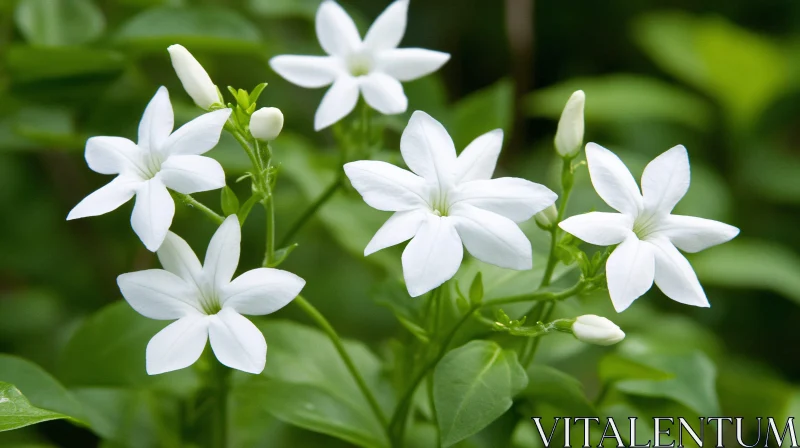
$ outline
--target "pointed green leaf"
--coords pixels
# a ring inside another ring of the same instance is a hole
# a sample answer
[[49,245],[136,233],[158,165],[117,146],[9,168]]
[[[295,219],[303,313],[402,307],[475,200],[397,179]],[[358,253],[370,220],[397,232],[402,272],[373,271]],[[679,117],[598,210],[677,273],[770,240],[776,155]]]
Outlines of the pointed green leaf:
[[0,354],[0,380],[12,384],[21,390],[34,406],[60,413],[76,420],[84,420],[84,411],[80,403],[64,386],[38,365],[25,359],[12,355]]
[[448,353],[437,365],[434,372],[434,403],[441,431],[441,441],[443,446],[450,446],[478,432],[503,414],[511,407],[514,396],[526,387],[529,379],[517,358],[516,353],[510,350],[503,350],[497,343],[481,340],[474,340]]
[[30,404],[28,400],[17,388],[10,384],[5,382],[0,382],[0,431],[6,431],[46,421],[67,418],[68,416],[58,413],[38,408]]
[[238,198],[233,190],[230,187],[226,186],[221,189],[221,207],[225,216],[229,216],[238,212],[240,204]]

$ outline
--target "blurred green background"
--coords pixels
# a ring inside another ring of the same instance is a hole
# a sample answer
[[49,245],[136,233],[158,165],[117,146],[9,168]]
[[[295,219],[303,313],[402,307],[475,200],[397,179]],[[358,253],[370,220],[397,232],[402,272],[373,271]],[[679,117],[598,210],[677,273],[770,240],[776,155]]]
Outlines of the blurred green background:
[[[720,220],[740,227],[741,235],[733,242],[690,257],[713,306],[706,310],[672,303],[655,288],[623,314],[615,315],[605,294],[568,301],[556,314],[599,313],[614,319],[629,335],[618,356],[648,348],[670,356],[701,356],[700,367],[665,394],[643,392],[612,411],[647,410],[667,398],[678,407],[658,407],[661,413],[690,409],[695,415],[786,416],[800,411],[800,231],[800,2],[789,0],[630,1],[411,0],[407,33],[402,45],[448,51],[453,57],[439,73],[405,85],[410,107],[405,115],[379,119],[386,129],[383,158],[399,162],[399,134],[412,110],[424,110],[445,124],[460,149],[479,134],[501,126],[507,135],[497,174],[524,177],[557,189],[559,165],[551,145],[557,118],[571,91],[582,88],[587,93],[586,138],[616,151],[638,177],[647,161],[678,143],[687,146],[692,164],[692,187],[676,212]],[[261,82],[269,82],[260,104],[281,107],[286,117],[285,131],[274,145],[281,168],[277,209],[279,237],[336,175],[338,157],[330,131],[313,132],[312,117],[324,90],[305,90],[281,80],[266,63],[278,54],[322,54],[314,35],[313,19],[319,0],[3,0],[0,7],[0,351],[34,361],[85,400],[100,399],[97,387],[123,389],[144,380],[144,344],[163,324],[125,314],[141,330],[132,334],[123,325],[106,328],[107,345],[80,344],[94,312],[121,299],[115,281],[118,274],[157,266],[157,260],[138,240],[128,225],[132,203],[101,217],[65,222],[66,214],[81,198],[111,179],[90,171],[83,160],[84,141],[92,135],[134,136],[143,108],[160,85],[168,86],[180,124],[199,114],[172,70],[165,47],[180,42],[198,57],[218,85],[249,89]],[[305,293],[345,336],[361,340],[382,357],[390,358],[392,338],[408,336],[384,303],[404,292],[398,285],[400,247],[363,258],[363,248],[388,214],[369,209],[352,190],[337,195],[297,237],[300,246],[282,267],[308,280]],[[589,398],[597,395],[608,372],[597,374],[597,362],[609,363],[608,349],[584,346],[563,335],[545,339],[537,362],[560,368],[580,380]],[[235,432],[236,446],[339,445],[343,442],[280,424],[266,414],[244,409],[237,422],[258,421],[259,432]],[[98,444],[97,432],[59,421],[0,434],[0,445],[31,444],[86,447]],[[120,407],[136,413],[144,428],[157,428],[143,408],[117,403],[105,409],[107,446],[159,446],[146,430],[122,429],[113,421]],[[201,252],[215,228],[196,213],[179,205],[172,229]],[[234,141],[226,137],[210,155],[224,163],[229,184],[245,199],[248,182],[234,183],[249,163]],[[545,261],[539,254],[533,273],[489,275],[487,295],[532,291]],[[263,213],[257,209],[244,227],[242,268],[258,264],[263,244]],[[489,428],[512,439],[482,445],[480,436],[468,446],[528,446],[532,433],[507,419]],[[388,1],[341,0],[363,32]],[[581,169],[569,213],[604,207]],[[529,222],[525,228],[539,253],[547,246],[546,235]],[[547,415],[536,400],[518,408],[518,415]],[[690,384],[701,384],[717,396],[698,402]],[[297,309],[287,306],[276,317],[305,321]],[[218,191],[196,196],[219,210]],[[36,393],[16,384],[36,404]],[[135,340],[127,360],[118,357]],[[616,392],[636,396],[635,386]]]

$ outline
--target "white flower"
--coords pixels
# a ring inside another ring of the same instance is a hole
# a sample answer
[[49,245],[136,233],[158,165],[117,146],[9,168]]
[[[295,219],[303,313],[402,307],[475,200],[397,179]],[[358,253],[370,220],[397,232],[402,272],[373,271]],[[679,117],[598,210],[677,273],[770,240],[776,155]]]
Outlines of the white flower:
[[222,103],[219,94],[218,89],[202,66],[187,49],[180,45],[176,44],[167,48],[174,68],[184,88],[196,104],[201,108],[206,110],[210,109],[213,104]]
[[516,223],[528,220],[536,213],[554,203],[557,195],[545,187],[520,178],[505,178],[491,179],[502,144],[503,130],[494,130],[476,138],[457,158],[454,143],[442,125],[424,112],[415,111],[401,137],[401,153],[411,172],[385,162],[375,161],[359,161],[346,164],[344,169],[354,187],[370,206],[379,210],[396,212],[379,230],[365,249],[365,256],[413,238],[403,252],[402,261],[405,280],[410,296],[416,297],[438,286],[454,276],[461,263],[463,254],[462,243],[472,255],[482,261],[502,267],[520,270],[530,269],[532,265],[531,244]]
[[616,344],[624,339],[625,334],[618,326],[608,319],[597,315],[585,315],[577,317],[572,326],[572,330],[577,339],[587,343],[606,346]]
[[571,95],[563,111],[559,121],[555,138],[555,146],[558,153],[563,157],[575,157],[579,151],[583,141],[584,131],[584,115],[585,95],[582,90],[578,90]]
[[250,119],[249,126],[251,134],[256,138],[266,141],[274,140],[281,132],[284,122],[284,117],[280,109],[273,107],[265,107],[253,112]]
[[554,204],[535,214],[534,218],[536,222],[541,228],[546,229],[551,229],[555,225],[558,220],[558,211]]
[[68,216],[68,220],[108,213],[136,196],[131,222],[134,231],[149,250],[156,251],[166,236],[174,215],[174,202],[166,188],[186,194],[222,188],[226,184],[222,167],[216,160],[198,155],[209,151],[217,144],[224,124],[230,114],[230,109],[219,110],[202,115],[173,132],[174,117],[167,89],[161,87],[146,108],[139,126],[137,144],[123,137],[92,137],[87,141],[85,155],[88,166],[94,171],[103,174],[117,174],[116,178],[84,199],[72,209]]
[[446,53],[416,48],[397,48],[405,32],[407,16],[408,0],[396,0],[378,17],[362,40],[352,18],[333,0],[326,0],[321,3],[316,16],[316,30],[318,39],[327,56],[303,56],[285,55],[272,58],[269,64],[277,73],[294,84],[308,88],[317,88],[333,84],[324,96],[315,116],[315,129],[320,130],[333,124],[349,114],[357,103],[360,90],[369,106],[384,114],[395,114],[404,112],[407,108],[407,100],[400,82],[413,80],[433,72],[440,68],[451,57]]
[[620,312],[628,308],[633,301],[649,290],[654,282],[670,298],[680,303],[705,307],[711,306],[689,262],[677,249],[692,253],[730,240],[738,234],[738,228],[716,221],[688,216],[670,214],[673,208],[686,193],[690,183],[690,169],[687,151],[682,145],[676,146],[657,157],[647,165],[642,176],[642,194],[631,174],[620,159],[610,151],[590,142],[585,148],[591,180],[599,196],[610,206],[621,213],[594,212],[571,217],[560,223],[562,229],[589,243],[603,246],[619,244],[607,260],[606,271],[609,292],[616,310]]
[[297,296],[306,283],[303,279],[286,271],[268,268],[250,270],[231,280],[239,262],[241,233],[237,215],[231,215],[223,222],[210,241],[203,266],[186,241],[170,231],[157,254],[164,269],[153,269],[119,275],[118,285],[126,301],[138,312],[148,318],[162,320],[178,319],[155,335],[149,342],[146,352],[146,371],[152,375],[189,367],[201,356],[208,338],[214,353],[221,363],[229,367],[251,373],[260,373],[265,365],[267,346],[263,335],[254,324],[241,314],[266,315],[281,309]]

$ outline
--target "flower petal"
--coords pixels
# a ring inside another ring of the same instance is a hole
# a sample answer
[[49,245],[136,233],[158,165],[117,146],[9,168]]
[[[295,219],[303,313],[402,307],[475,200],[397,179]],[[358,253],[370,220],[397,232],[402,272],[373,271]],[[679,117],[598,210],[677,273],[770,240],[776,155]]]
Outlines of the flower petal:
[[694,306],[705,307],[710,306],[706,296],[692,267],[688,261],[668,240],[660,238],[647,241],[654,246],[655,262],[655,283],[667,297],[680,303]]
[[134,195],[138,186],[143,182],[137,178],[125,175],[120,175],[109,183],[92,193],[75,206],[68,214],[67,220],[71,220],[89,216],[96,216],[104,214],[114,210],[131,199]]
[[361,195],[366,203],[376,209],[386,211],[401,211],[414,209],[427,206],[426,197],[426,187],[423,179],[406,170],[383,161],[357,161],[344,164],[344,170],[353,186]]
[[158,249],[164,240],[171,224],[175,210],[174,202],[168,191],[158,177],[140,183],[136,195],[136,200],[131,219],[133,229],[147,249],[154,252]]
[[163,152],[169,155],[197,155],[202,154],[210,150],[216,146],[220,138],[221,133],[226,122],[231,113],[231,109],[226,108],[203,114],[185,124],[169,136],[163,147]]
[[739,229],[735,227],[718,221],[695,217],[680,215],[669,215],[665,218],[663,226],[659,230],[659,234],[665,236],[678,248],[686,252],[693,253],[701,251],[705,249],[731,240],[739,234]]
[[409,294],[413,297],[419,296],[439,286],[453,277],[459,268],[463,257],[463,249],[461,241],[451,218],[428,215],[426,222],[421,226],[416,235],[406,247],[402,255],[403,272]]
[[168,158],[161,166],[160,177],[163,183],[169,188],[180,193],[187,194],[218,189],[225,186],[225,177],[223,169],[219,162],[209,157],[194,155],[175,155]]
[[231,280],[237,268],[240,256],[241,230],[237,216],[234,214],[227,217],[212,237],[208,247],[203,265],[203,272],[207,280],[211,281],[215,291],[220,292]]
[[403,48],[380,52],[376,59],[376,68],[400,81],[409,81],[414,80],[434,72],[443,66],[450,58],[449,53],[417,48]]
[[366,102],[374,109],[385,115],[389,115],[401,113],[407,109],[408,101],[404,93],[403,88],[400,82],[388,75],[378,72],[374,72],[361,78],[360,88]]
[[610,297],[617,312],[621,312],[628,308],[635,300],[650,289],[654,281],[655,263],[653,250],[650,244],[639,240],[634,236],[630,236],[614,250],[608,259],[606,266],[606,273]]
[[690,170],[688,154],[684,146],[678,145],[658,156],[647,165],[642,176],[642,189],[644,208],[652,213],[669,214],[675,206],[686,193],[690,184]]
[[633,227],[633,218],[627,215],[619,213],[593,212],[583,214],[570,217],[558,224],[563,230],[588,243],[601,246],[606,246],[619,244],[631,236]]
[[361,44],[361,39],[355,24],[351,18],[343,8],[335,2],[331,0],[326,0],[322,2],[317,11],[315,24],[317,37],[322,47],[329,55],[344,56],[348,54]]
[[637,185],[630,172],[621,160],[610,151],[594,143],[588,143],[586,147],[586,155],[592,184],[600,197],[610,206],[618,211],[635,217],[642,209],[642,198]]
[[365,248],[364,255],[367,256],[382,249],[396,245],[411,239],[417,232],[419,228],[426,219],[426,213],[420,210],[409,210],[394,213],[383,225],[374,236]]
[[350,75],[339,76],[323,97],[321,102],[315,114],[315,130],[319,131],[337,122],[349,114],[355,107],[357,103],[359,95],[359,90],[358,81]]
[[501,149],[503,140],[503,129],[496,129],[480,136],[473,140],[457,157],[455,179],[456,182],[467,182],[475,180],[487,180],[492,178]]
[[263,335],[254,324],[231,308],[223,308],[219,313],[210,317],[209,336],[212,348],[218,360],[223,364],[229,367],[257,375],[263,371],[266,360],[267,345]]
[[405,33],[409,0],[396,0],[385,9],[378,17],[368,30],[364,40],[364,45],[368,48],[374,51],[384,50],[396,48],[400,43]]
[[146,354],[146,367],[148,375],[154,375],[181,369],[190,366],[200,358],[208,337],[209,316],[199,315],[184,317],[169,325],[154,336],[147,345]]
[[136,144],[126,138],[118,137],[107,137],[101,136],[89,138],[86,144],[85,157],[89,168],[98,173],[105,174],[119,174],[125,172],[139,173],[142,162],[142,151]]
[[476,180],[460,184],[453,193],[451,199],[451,206],[457,204],[467,204],[498,214],[515,222],[522,222],[528,220],[535,214],[553,204],[557,198],[556,194],[546,187],[521,178],[499,178],[487,180]]
[[146,317],[159,320],[170,320],[200,314],[200,307],[196,289],[177,275],[162,269],[152,269],[119,275],[117,279],[117,283],[124,298],[134,310]]
[[166,88],[162,86],[158,90],[147,106],[140,122],[138,130],[138,146],[145,150],[158,150],[170,135],[173,129],[174,123],[174,118],[173,111],[168,92]]
[[178,276],[188,283],[193,283],[199,286],[202,272],[202,267],[196,255],[189,245],[180,237],[174,233],[168,232],[162,244],[157,251],[158,258],[164,270],[168,271]]
[[300,293],[306,282],[295,274],[282,270],[267,268],[258,268],[246,272],[235,279],[228,285],[224,286],[222,290],[222,308],[231,308],[240,314],[255,315],[263,315],[272,313],[282,308],[290,302]]
[[450,209],[450,215],[461,239],[468,252],[483,262],[506,268],[520,270],[532,269],[532,254],[531,243],[518,226],[511,220],[501,215],[466,204],[459,204]]
[[403,158],[410,169],[429,182],[436,182],[443,188],[448,188],[454,181],[456,165],[456,153],[453,141],[443,126],[429,115],[421,111],[414,111],[401,137],[400,145]]
[[280,55],[272,58],[269,62],[271,68],[286,80],[296,85],[307,88],[316,88],[325,86],[333,83],[337,76],[343,72],[341,62],[336,58],[328,56],[310,56]]

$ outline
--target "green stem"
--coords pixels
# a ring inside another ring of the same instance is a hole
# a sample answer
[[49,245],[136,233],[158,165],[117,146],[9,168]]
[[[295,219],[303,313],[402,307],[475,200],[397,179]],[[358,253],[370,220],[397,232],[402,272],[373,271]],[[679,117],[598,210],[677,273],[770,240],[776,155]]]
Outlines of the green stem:
[[214,364],[214,394],[217,405],[214,411],[215,416],[214,421],[214,435],[213,446],[216,448],[223,448],[227,447],[228,403],[228,398],[229,380],[231,369],[223,365],[215,359]]
[[561,201],[558,208],[557,218],[550,231],[551,235],[551,241],[549,254],[547,263],[540,287],[544,287],[550,284],[554,270],[558,262],[558,258],[556,255],[556,248],[559,236],[559,228],[558,224],[563,220],[573,185],[574,180],[574,176],[572,172],[572,159],[568,158],[562,158],[562,174],[561,178],[562,188],[562,194]]
[[305,226],[321,207],[343,186],[344,176],[342,172],[336,179],[314,202],[292,225],[286,234],[281,240],[280,246],[284,247],[290,243],[292,238]]
[[180,193],[170,190],[172,196],[187,206],[195,209],[203,213],[208,218],[219,225],[223,222],[225,218],[218,214],[208,207],[187,194]]
[[[523,356],[521,360],[522,366],[526,369],[532,363],[540,343],[541,338],[537,337],[535,338],[530,338],[533,342],[529,349]],[[545,304],[547,308],[540,321],[546,323],[550,320],[556,304],[555,302],[552,302]]]
[[309,302],[303,297],[299,295],[293,301],[323,330],[334,345],[338,353],[342,359],[361,392],[367,401],[371,409],[383,427],[387,426],[387,420],[375,397],[367,385],[365,381],[347,352],[341,339],[335,330],[326,318]]
[[370,141],[371,133],[370,129],[371,119],[370,108],[366,101],[362,101],[361,119],[362,123],[361,123],[363,138],[362,154],[365,158],[369,158],[370,152]]

